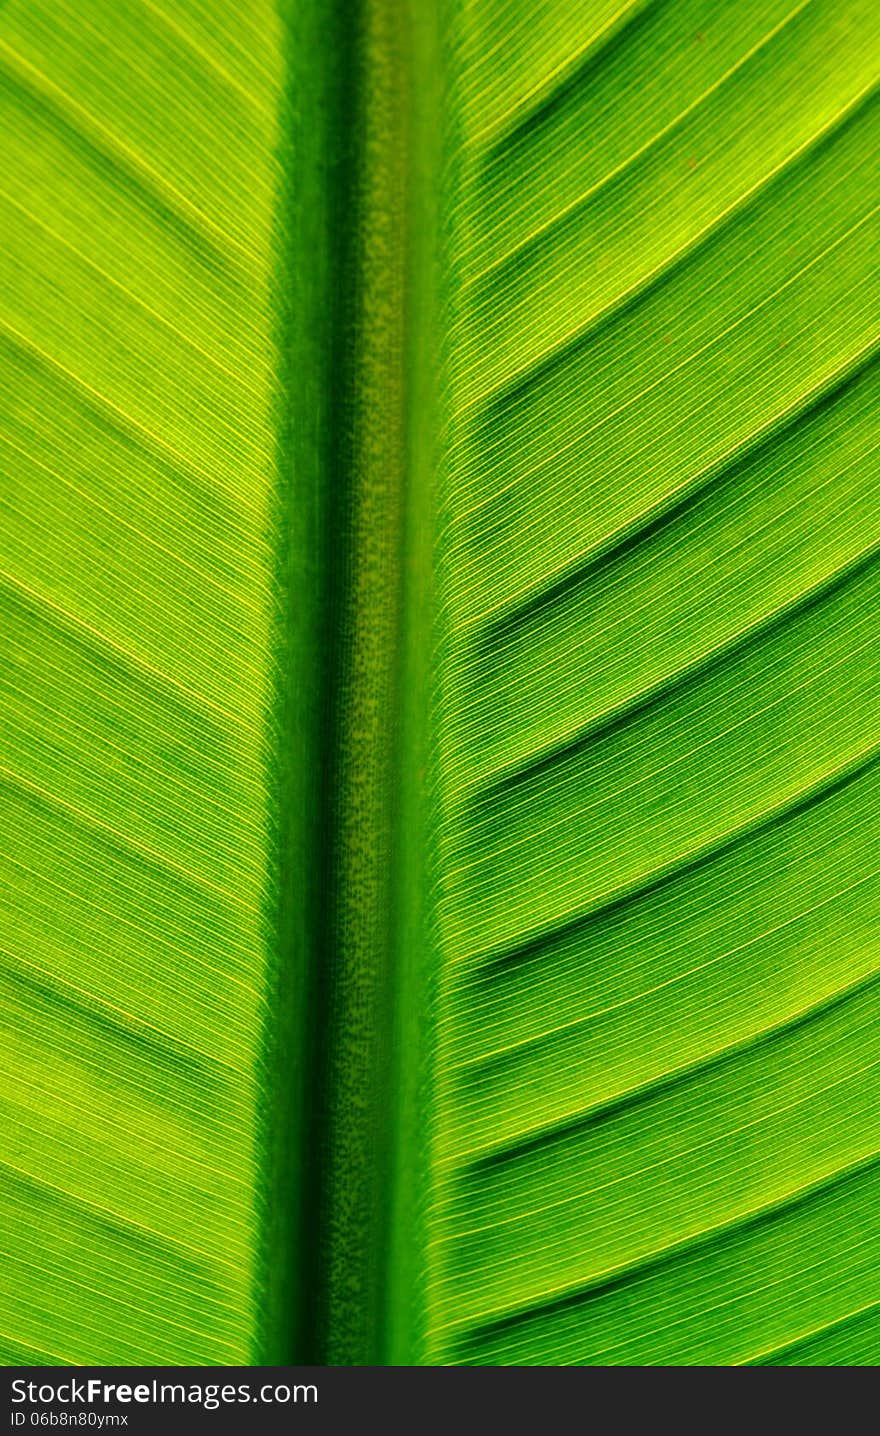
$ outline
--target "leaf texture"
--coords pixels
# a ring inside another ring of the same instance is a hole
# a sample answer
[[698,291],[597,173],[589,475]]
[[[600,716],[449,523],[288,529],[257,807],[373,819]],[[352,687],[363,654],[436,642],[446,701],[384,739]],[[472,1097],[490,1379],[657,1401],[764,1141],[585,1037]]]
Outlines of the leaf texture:
[[0,13],[0,99],[3,155],[0,317],[3,381],[0,615],[2,686],[2,1098],[0,1349],[5,1360],[37,1363],[241,1363],[254,1358],[266,1191],[261,1160],[265,1021],[272,990],[270,729],[276,584],[276,440],[271,406],[278,373],[272,299],[279,99],[283,84],[280,21],[271,3],[234,7],[196,0],[116,4],[9,1]]
[[868,1365],[880,1352],[880,657],[879,32],[872,0],[248,0],[7,0],[0,11],[2,481],[0,485],[0,1127],[0,1361],[39,1364]]
[[431,1241],[431,1359],[466,1364],[870,1364],[876,1352],[878,1096],[878,545],[878,28],[869,3],[725,4],[714,0],[526,7],[500,2],[450,7],[447,36],[453,156],[445,217],[446,407],[449,438],[437,546],[440,635],[437,716],[436,917],[443,972],[437,1023],[437,1111]]

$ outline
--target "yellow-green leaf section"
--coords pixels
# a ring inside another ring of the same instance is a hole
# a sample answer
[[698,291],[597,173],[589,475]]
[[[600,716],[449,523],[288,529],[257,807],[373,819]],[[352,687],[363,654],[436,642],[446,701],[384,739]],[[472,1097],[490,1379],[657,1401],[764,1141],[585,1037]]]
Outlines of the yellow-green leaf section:
[[271,742],[276,585],[276,438],[272,412],[279,371],[272,289],[284,75],[282,28],[275,6],[150,0],[132,5],[12,0],[0,12],[0,124],[2,128],[0,338],[3,389],[0,599],[0,762],[2,933],[2,1107],[0,1347],[5,1360],[38,1363],[241,1363],[255,1358],[261,1326],[260,1262],[267,1193],[262,1177],[263,1035],[274,983]]

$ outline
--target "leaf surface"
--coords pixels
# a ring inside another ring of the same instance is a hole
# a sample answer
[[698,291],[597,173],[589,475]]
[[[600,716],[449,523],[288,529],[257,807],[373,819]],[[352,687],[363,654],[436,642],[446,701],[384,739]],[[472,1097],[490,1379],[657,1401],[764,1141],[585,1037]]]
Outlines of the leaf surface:
[[267,738],[273,697],[276,465],[272,397],[278,370],[271,297],[279,97],[283,83],[280,23],[273,5],[11,3],[0,15],[0,102],[3,148],[0,344],[3,370],[0,757],[3,1025],[0,1340],[6,1359],[44,1363],[237,1363],[252,1359],[260,1330],[261,1239],[267,1194],[263,1172],[264,1030],[274,956],[270,946],[272,800]]
[[41,1364],[873,1364],[880,1330],[880,983],[880,427],[879,33],[872,0],[436,0],[253,0],[8,0],[0,12],[2,482],[0,486],[0,1119],[0,1359]]
[[438,542],[442,681],[436,754],[442,810],[436,829],[442,987],[437,1025],[438,1113],[432,1229],[431,1341],[434,1360],[482,1364],[705,1364],[819,1359],[826,1343],[838,1364],[869,1362],[876,1277],[878,930],[878,386],[877,33],[870,5],[680,3],[452,7],[456,163],[445,220],[450,337],[446,362],[450,443]]

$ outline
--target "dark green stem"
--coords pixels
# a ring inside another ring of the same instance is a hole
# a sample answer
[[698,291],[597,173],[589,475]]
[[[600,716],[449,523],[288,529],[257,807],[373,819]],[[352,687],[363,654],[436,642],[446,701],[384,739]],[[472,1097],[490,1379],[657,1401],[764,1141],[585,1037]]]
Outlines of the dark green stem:
[[284,1095],[271,1126],[273,1229],[267,1233],[269,1307],[263,1360],[353,1365],[416,1361],[419,1348],[419,1223],[423,1142],[417,1126],[416,1099],[425,1047],[420,1001],[423,964],[421,799],[430,535],[426,248],[429,231],[423,177],[413,171],[413,134],[419,135],[413,60],[426,50],[423,28],[406,0],[355,0],[331,6],[292,0],[289,114],[291,143],[282,161],[291,183],[281,231],[287,301],[281,329],[286,403],[279,448],[283,517],[277,744],[279,863],[271,928],[278,939],[278,1008],[268,1056]]

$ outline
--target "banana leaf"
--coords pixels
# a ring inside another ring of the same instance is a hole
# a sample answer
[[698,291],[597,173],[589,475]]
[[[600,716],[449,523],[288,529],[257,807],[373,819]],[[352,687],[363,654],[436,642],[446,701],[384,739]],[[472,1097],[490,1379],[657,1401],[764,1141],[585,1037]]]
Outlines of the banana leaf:
[[7,1364],[873,1365],[880,1359],[880,219],[880,29],[873,0],[58,0],[6,0],[0,9],[0,223],[0,646],[0,1360]]

